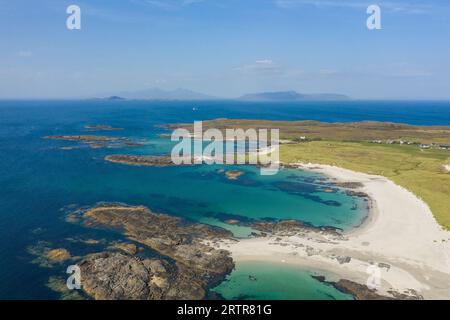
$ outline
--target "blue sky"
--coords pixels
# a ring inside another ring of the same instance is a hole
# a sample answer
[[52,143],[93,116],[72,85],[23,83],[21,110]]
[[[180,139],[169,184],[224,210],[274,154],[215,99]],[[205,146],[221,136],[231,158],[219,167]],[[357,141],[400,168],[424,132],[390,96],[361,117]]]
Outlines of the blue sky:
[[[347,94],[355,98],[384,99],[450,99],[450,0],[398,0],[382,1],[368,0],[90,0],[79,1],[51,0],[30,1],[18,0],[0,0],[0,98],[59,98],[96,96],[100,94],[156,87],[165,89],[186,88],[221,97],[232,97],[251,92],[282,90],[295,90],[306,93],[330,92]],[[366,7],[371,4],[379,4],[382,11],[382,29],[369,31],[366,27]],[[80,6],[82,14],[82,29],[69,31],[66,27],[66,7],[72,3]]]

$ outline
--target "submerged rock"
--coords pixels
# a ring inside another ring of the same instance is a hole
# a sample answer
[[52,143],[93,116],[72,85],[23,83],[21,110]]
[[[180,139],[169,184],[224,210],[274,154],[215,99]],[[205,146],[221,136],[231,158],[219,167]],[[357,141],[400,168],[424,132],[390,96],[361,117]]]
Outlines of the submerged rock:
[[248,278],[250,281],[257,281],[257,278],[255,276],[251,275],[249,275]]
[[227,224],[234,225],[239,225],[240,221],[236,219],[230,219],[223,221]]
[[27,249],[28,253],[36,257],[31,262],[45,268],[52,268],[55,264],[60,264],[68,260],[73,259],[70,253],[67,249],[61,248],[51,248],[52,244],[49,242],[44,241],[40,241],[35,245],[29,246]]
[[50,277],[46,285],[48,288],[60,294],[60,299],[63,300],[85,300],[86,298],[82,296],[80,292],[77,290],[69,290],[66,284],[66,280],[64,278],[60,277],[53,276],[51,277]]
[[70,259],[71,257],[71,255],[68,250],[61,248],[57,248],[59,249],[53,249],[49,250],[46,254],[47,258],[52,262],[62,262]]
[[234,170],[230,170],[225,172],[226,177],[230,180],[236,180],[245,173],[242,171]]

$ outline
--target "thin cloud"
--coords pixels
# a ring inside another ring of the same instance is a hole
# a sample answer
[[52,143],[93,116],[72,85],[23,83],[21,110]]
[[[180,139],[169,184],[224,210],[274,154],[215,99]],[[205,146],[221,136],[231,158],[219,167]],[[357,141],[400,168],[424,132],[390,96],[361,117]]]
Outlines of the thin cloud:
[[[319,8],[337,8],[360,9],[365,9],[374,2],[372,1],[363,1],[359,0],[353,1],[349,0],[345,1],[314,0],[275,0],[275,5],[280,8],[286,9],[301,6],[313,6]],[[396,13],[408,13],[419,14],[431,12],[435,7],[429,3],[421,2],[416,2],[412,3],[402,2],[379,1],[377,4],[383,9]]]
[[421,77],[428,77],[433,76],[433,72],[424,67],[412,64],[402,62],[402,63],[391,64],[388,69],[383,72],[382,71],[382,75],[390,77],[412,78]]
[[132,0],[132,2],[144,5],[147,5],[156,8],[164,10],[175,10],[180,9],[184,7],[188,7],[195,4],[201,3],[207,1],[205,0]]
[[248,64],[235,68],[235,70],[245,74],[270,75],[280,75],[284,73],[284,69],[279,65],[275,63],[270,59],[260,59],[253,62],[255,63]]

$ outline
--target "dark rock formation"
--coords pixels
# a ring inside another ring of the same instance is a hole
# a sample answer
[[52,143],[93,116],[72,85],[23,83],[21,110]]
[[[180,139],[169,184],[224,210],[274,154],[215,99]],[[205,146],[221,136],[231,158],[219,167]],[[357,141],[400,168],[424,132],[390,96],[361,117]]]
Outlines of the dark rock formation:
[[408,292],[408,294],[401,293],[393,291],[389,293],[393,296],[384,296],[377,293],[376,290],[372,289],[365,285],[361,284],[345,279],[341,279],[336,282],[326,281],[326,278],[323,276],[311,276],[315,279],[321,282],[330,284],[337,289],[342,292],[350,294],[357,300],[416,300],[420,300],[424,298],[414,292]]
[[299,232],[312,231],[321,232],[337,236],[341,236],[342,230],[336,227],[326,226],[317,227],[308,223],[296,220],[273,220],[275,221],[267,220],[258,220],[251,224],[250,225],[251,227],[257,230],[273,234],[289,232]]
[[124,141],[129,140],[128,138],[124,137],[111,137],[107,136],[85,135],[58,135],[56,136],[47,136],[43,138],[47,139],[56,140],[74,141],[78,141],[88,143],[108,142],[119,141]]
[[[55,136],[44,136],[45,139],[66,141],[75,142],[86,145],[94,149],[100,148],[121,147],[128,147],[141,146],[145,144],[138,141],[132,141],[126,137],[112,137],[108,136],[86,135],[57,135]],[[98,126],[104,129],[88,129],[88,131],[107,130],[121,130],[118,128],[114,128],[106,126]],[[66,146],[60,148],[66,150],[76,149],[81,146]]]
[[346,194],[349,196],[363,198],[369,198],[368,194],[364,193],[365,192],[350,190],[346,190]]
[[240,176],[244,174],[244,172],[236,170],[230,170],[225,172],[226,177],[230,180],[237,180]]
[[364,187],[363,183],[357,182],[334,182],[334,185],[344,188],[351,189],[356,189]]
[[410,295],[394,292],[389,292],[393,295],[391,297],[380,295],[374,290],[371,289],[365,285],[359,284],[355,282],[346,279],[342,279],[337,282],[332,284],[334,287],[343,292],[351,294],[358,300],[392,300],[396,299],[401,300],[419,300],[423,298],[419,296]]
[[140,206],[135,207],[110,204],[88,209],[81,218],[86,226],[100,226],[120,230],[130,239],[154,250],[161,254],[161,258],[155,259],[141,259],[131,254],[125,254],[117,252],[106,252],[86,257],[80,264],[82,270],[83,288],[87,294],[96,299],[202,299],[206,297],[208,287],[220,282],[234,267],[234,263],[228,252],[224,250],[218,250],[205,244],[205,240],[215,241],[215,239],[231,237],[231,232],[201,224],[188,223],[179,218],[151,212],[148,208]]
[[123,130],[123,128],[116,128],[109,125],[86,125],[83,127],[87,130],[86,131],[92,132],[101,131],[110,131]]
[[105,157],[105,160],[110,162],[130,165],[141,166],[152,166],[159,167],[176,166],[172,161],[170,156],[151,156],[129,155],[111,155]]
[[130,299],[137,300],[187,299],[202,299],[205,294],[203,284],[195,279],[195,274],[184,269],[177,269],[170,265],[170,263],[162,259],[144,259],[116,252],[104,252],[87,256],[79,265],[81,270],[82,280],[82,288],[88,295],[97,300],[126,300]]

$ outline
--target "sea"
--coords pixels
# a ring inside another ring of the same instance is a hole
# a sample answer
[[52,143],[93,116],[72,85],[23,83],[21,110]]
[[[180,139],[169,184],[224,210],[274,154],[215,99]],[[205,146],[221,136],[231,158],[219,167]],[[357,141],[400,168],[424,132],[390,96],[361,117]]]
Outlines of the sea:
[[[359,225],[367,214],[367,208],[362,199],[348,195],[337,187],[325,176],[307,171],[284,169],[271,176],[260,175],[258,168],[250,166],[213,166],[136,167],[106,162],[103,157],[113,154],[164,155],[169,153],[175,143],[159,135],[167,132],[161,125],[171,123],[190,123],[194,121],[220,118],[282,120],[315,120],[331,122],[347,122],[368,120],[396,122],[420,125],[450,125],[450,102],[432,101],[359,101],[276,103],[226,101],[191,101],[63,100],[0,101],[0,299],[61,299],[62,295],[49,287],[49,279],[56,276],[64,278],[68,262],[51,267],[43,265],[35,254],[38,247],[65,248],[75,257],[104,250],[104,243],[122,239],[122,235],[114,231],[88,228],[65,221],[71,210],[89,207],[104,202],[117,202],[132,205],[144,205],[157,212],[181,217],[189,221],[204,223],[228,229],[238,238],[250,237],[251,228],[224,223],[228,219],[295,219],[316,226],[331,226],[347,230]],[[228,299],[353,299],[349,295],[313,278],[315,271],[281,264],[248,262],[239,264],[223,283],[211,289]],[[78,135],[89,134],[125,137],[141,142],[140,146],[104,148],[63,148],[69,146],[81,146],[76,142],[43,139],[51,135]],[[124,130],[87,132],[85,125],[111,125]],[[245,172],[237,180],[228,179],[222,172],[231,169]],[[97,244],[87,244],[86,239],[99,239]]]

